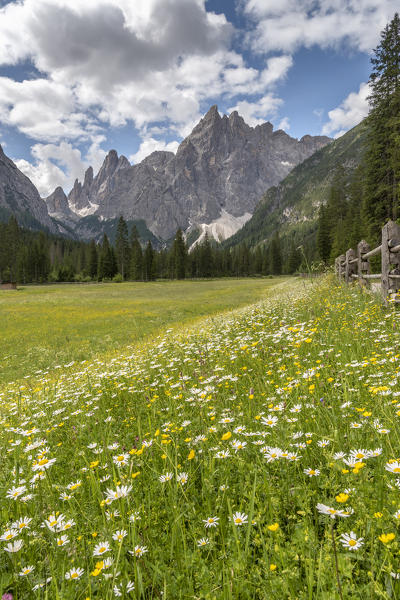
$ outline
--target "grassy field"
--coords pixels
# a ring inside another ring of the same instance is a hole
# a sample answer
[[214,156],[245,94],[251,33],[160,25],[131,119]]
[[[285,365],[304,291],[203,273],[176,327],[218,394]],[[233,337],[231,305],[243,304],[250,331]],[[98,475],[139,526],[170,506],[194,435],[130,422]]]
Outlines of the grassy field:
[[186,323],[199,317],[235,308],[253,302],[266,295],[272,287],[282,283],[283,279],[246,279],[197,281],[78,285],[27,286],[15,291],[0,291],[1,344],[0,351],[0,383],[31,375],[36,372],[75,361],[81,361],[136,343],[166,327]]
[[366,291],[339,285],[333,278],[305,286],[296,281],[265,301],[158,337],[152,345],[140,345],[109,360],[94,359],[75,370],[59,369],[38,380],[33,388],[18,383],[0,391],[0,515],[0,591],[16,600],[106,600],[114,598],[150,600],[400,600],[400,388],[399,320],[394,308],[385,309]]

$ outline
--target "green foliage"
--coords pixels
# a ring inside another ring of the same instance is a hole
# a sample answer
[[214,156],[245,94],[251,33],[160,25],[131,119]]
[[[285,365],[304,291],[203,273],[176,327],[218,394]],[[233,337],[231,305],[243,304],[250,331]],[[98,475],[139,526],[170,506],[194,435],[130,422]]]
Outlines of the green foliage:
[[[68,600],[99,598],[239,600],[339,600],[338,578],[344,600],[380,599],[394,600],[400,596],[398,455],[399,411],[396,389],[399,335],[395,313],[385,311],[359,288],[341,287],[332,279],[311,285],[303,281],[269,295],[265,301],[230,314],[198,322],[194,328],[160,333],[154,341],[90,361],[35,374],[0,389],[1,514],[2,548],[0,576],[1,592],[23,600],[35,597]],[[214,289],[211,298],[215,303],[220,291],[213,282],[178,282],[163,284],[134,284],[79,287],[108,290],[107,300],[127,289],[144,289],[155,307],[153,286],[179,289],[178,306],[182,306],[182,289]],[[191,297],[190,305],[201,306],[201,298]],[[110,340],[116,332],[109,322]],[[158,305],[163,311],[163,296]]]
[[123,281],[127,277],[129,273],[130,257],[130,247],[128,239],[128,228],[126,222],[121,215],[118,224],[115,245],[115,251],[118,271],[121,276]]
[[365,157],[365,184],[364,205],[365,215],[368,222],[370,235],[376,239],[379,235],[380,229],[387,220],[399,217],[400,165],[400,19],[397,12],[390,23],[386,26],[381,34],[381,40],[375,51],[371,61],[373,68],[369,81],[371,89],[370,100],[371,110],[367,120],[368,126],[367,151]]

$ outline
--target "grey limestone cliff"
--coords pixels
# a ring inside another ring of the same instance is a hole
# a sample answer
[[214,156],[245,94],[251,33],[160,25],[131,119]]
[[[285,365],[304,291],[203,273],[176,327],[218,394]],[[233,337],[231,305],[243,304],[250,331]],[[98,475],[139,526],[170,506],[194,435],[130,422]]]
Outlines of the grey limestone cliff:
[[169,239],[180,226],[183,230],[217,222],[223,226],[224,217],[242,224],[244,219],[249,218],[263,193],[270,187],[278,184],[298,164],[332,140],[323,136],[305,136],[299,140],[291,137],[281,130],[275,131],[269,122],[251,128],[236,111],[221,117],[216,106],[212,106],[186,139],[180,144],[176,154],[160,151],[153,153],[139,164],[132,166],[124,156],[118,156],[115,150],[109,152],[98,174],[94,177],[91,168],[86,172],[83,185],[77,180],[68,196],[69,207],[79,216],[94,215],[102,219],[111,219],[121,215],[128,220],[143,219],[154,234],[163,239]]
[[45,203],[41,198],[36,188],[30,180],[17,167],[12,160],[5,155],[0,145],[0,207],[4,215],[14,215],[20,222],[26,226],[35,228],[40,227],[44,227],[54,233],[58,230],[50,217]]

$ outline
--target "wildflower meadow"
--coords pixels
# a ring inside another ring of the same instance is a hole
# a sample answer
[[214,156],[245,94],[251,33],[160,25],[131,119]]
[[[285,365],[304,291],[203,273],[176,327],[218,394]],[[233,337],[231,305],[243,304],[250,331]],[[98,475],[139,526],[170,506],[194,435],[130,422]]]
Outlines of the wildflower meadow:
[[150,343],[103,359],[99,357],[2,386],[0,393],[0,444],[2,463],[0,474],[0,588],[4,598],[64,600],[112,599],[274,599],[311,600],[400,598],[400,379],[399,318],[394,306],[386,310],[372,294],[355,287],[345,287],[328,277],[312,284],[298,281],[282,287],[280,293],[247,307],[202,321],[179,331],[167,330]]

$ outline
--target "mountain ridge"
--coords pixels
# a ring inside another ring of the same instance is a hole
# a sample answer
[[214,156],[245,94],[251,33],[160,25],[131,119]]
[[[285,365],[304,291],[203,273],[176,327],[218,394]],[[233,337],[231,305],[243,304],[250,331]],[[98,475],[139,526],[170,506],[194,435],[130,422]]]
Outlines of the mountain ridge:
[[[280,182],[294,166],[331,141],[327,136],[304,136],[299,140],[292,138],[282,130],[273,131],[273,125],[268,122],[251,128],[235,110],[229,115],[220,116],[217,106],[213,105],[185,139],[180,144],[175,154],[165,151],[155,151],[138,164],[132,166],[124,155],[119,156],[115,150],[109,151],[96,177],[91,166],[85,173],[83,184],[77,180],[69,193],[55,202],[54,192],[45,200],[51,214],[70,225],[74,222],[73,212],[77,217],[76,225],[80,218],[92,215],[101,220],[113,219],[121,215],[128,221],[143,220],[151,232],[159,238],[166,240],[173,236],[178,228],[191,232],[198,229],[200,235],[205,226],[221,221],[221,217],[227,214],[230,227],[238,228],[244,219],[249,218],[265,189]],[[219,227],[220,235],[224,238],[224,229]],[[61,206],[65,208],[65,215],[60,212]]]

